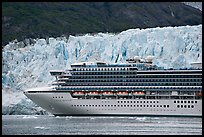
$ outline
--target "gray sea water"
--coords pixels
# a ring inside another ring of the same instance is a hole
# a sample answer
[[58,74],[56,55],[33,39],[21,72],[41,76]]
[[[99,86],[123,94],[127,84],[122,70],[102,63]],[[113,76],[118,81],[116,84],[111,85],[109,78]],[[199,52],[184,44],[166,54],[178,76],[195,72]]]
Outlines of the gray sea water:
[[99,116],[71,116],[61,117],[33,115],[2,115],[2,134],[5,135],[202,135],[202,118],[190,117],[142,117],[130,116],[132,117],[124,116],[113,116],[109,117]]

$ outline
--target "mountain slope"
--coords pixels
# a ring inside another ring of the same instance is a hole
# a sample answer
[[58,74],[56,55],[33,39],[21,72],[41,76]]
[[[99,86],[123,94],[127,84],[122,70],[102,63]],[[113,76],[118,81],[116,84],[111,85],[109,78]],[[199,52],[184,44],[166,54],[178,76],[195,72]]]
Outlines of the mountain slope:
[[25,38],[43,38],[52,36],[55,37],[63,35],[68,36],[71,34],[74,35],[83,33],[112,32],[120,32],[132,28],[148,28],[160,26],[160,27],[169,26],[197,25],[202,24],[202,12],[199,10],[192,7],[179,2],[53,2],[3,2],[2,5],[2,46],[15,39],[19,41],[23,40]]

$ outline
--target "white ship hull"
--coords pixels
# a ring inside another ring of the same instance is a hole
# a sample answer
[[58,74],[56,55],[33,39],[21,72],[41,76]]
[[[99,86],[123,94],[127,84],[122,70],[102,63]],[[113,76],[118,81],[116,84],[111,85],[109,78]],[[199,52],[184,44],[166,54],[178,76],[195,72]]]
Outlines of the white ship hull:
[[[165,99],[128,99],[82,99],[72,98],[69,92],[63,93],[50,92],[46,93],[29,93],[25,92],[25,95],[37,104],[47,111],[55,115],[61,115],[59,116],[66,115],[121,115],[141,115],[146,116],[144,115],[153,116],[155,115],[160,116],[197,116],[202,117],[202,100],[183,100],[179,99],[175,100]],[[178,109],[177,105],[183,106]],[[180,103],[185,101],[187,103]]]
[[128,60],[134,63],[118,64],[108,64],[101,62],[84,62],[71,64],[71,69],[67,70],[51,70],[49,73],[57,79],[53,83],[53,87],[40,88],[30,89],[24,92],[25,95],[41,107],[55,115],[140,115],[145,116],[143,115],[177,116],[202,116],[202,69],[178,70],[172,70],[174,69],[165,70],[152,64],[150,59],[146,59],[146,63],[137,57],[136,58]]

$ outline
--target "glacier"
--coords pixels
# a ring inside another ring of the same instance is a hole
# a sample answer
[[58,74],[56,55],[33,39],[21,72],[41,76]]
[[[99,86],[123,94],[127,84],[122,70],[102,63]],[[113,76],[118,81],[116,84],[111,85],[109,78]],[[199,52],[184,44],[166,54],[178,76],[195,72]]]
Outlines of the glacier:
[[55,38],[51,37],[46,39],[27,39],[23,42],[19,42],[15,40],[6,45],[2,50],[2,115],[23,114],[49,114],[35,104],[25,96],[23,95],[23,91],[29,88],[31,88],[50,85],[54,78],[50,75],[49,70],[56,69],[65,69],[70,68],[70,64],[83,61],[103,61],[109,63],[115,63],[116,59],[118,63],[124,63],[127,58],[138,56],[143,57],[154,56],[153,64],[166,68],[189,68],[191,62],[202,62],[202,25],[198,25],[194,26],[167,27],[159,28],[161,27],[142,29],[130,29],[116,34],[112,33],[103,33],[79,35],[78,36],[60,37]]

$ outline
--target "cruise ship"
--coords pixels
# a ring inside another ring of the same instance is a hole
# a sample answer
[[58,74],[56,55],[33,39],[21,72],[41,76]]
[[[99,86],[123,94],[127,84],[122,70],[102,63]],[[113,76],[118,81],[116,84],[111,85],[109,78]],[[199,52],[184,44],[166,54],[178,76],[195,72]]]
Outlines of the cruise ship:
[[[35,103],[47,111],[56,116],[66,116],[99,115],[108,116],[112,115],[129,116],[189,116],[202,117],[202,69],[201,65],[199,66],[186,69],[165,69],[152,64],[152,58],[143,59],[137,56],[133,58],[127,59],[125,63],[117,63],[109,64],[100,61],[92,62],[83,62],[71,64],[71,68],[66,70],[50,70],[50,74],[56,78],[52,85],[47,87],[35,88],[24,91],[24,94]],[[199,62],[194,64],[199,65]]]

